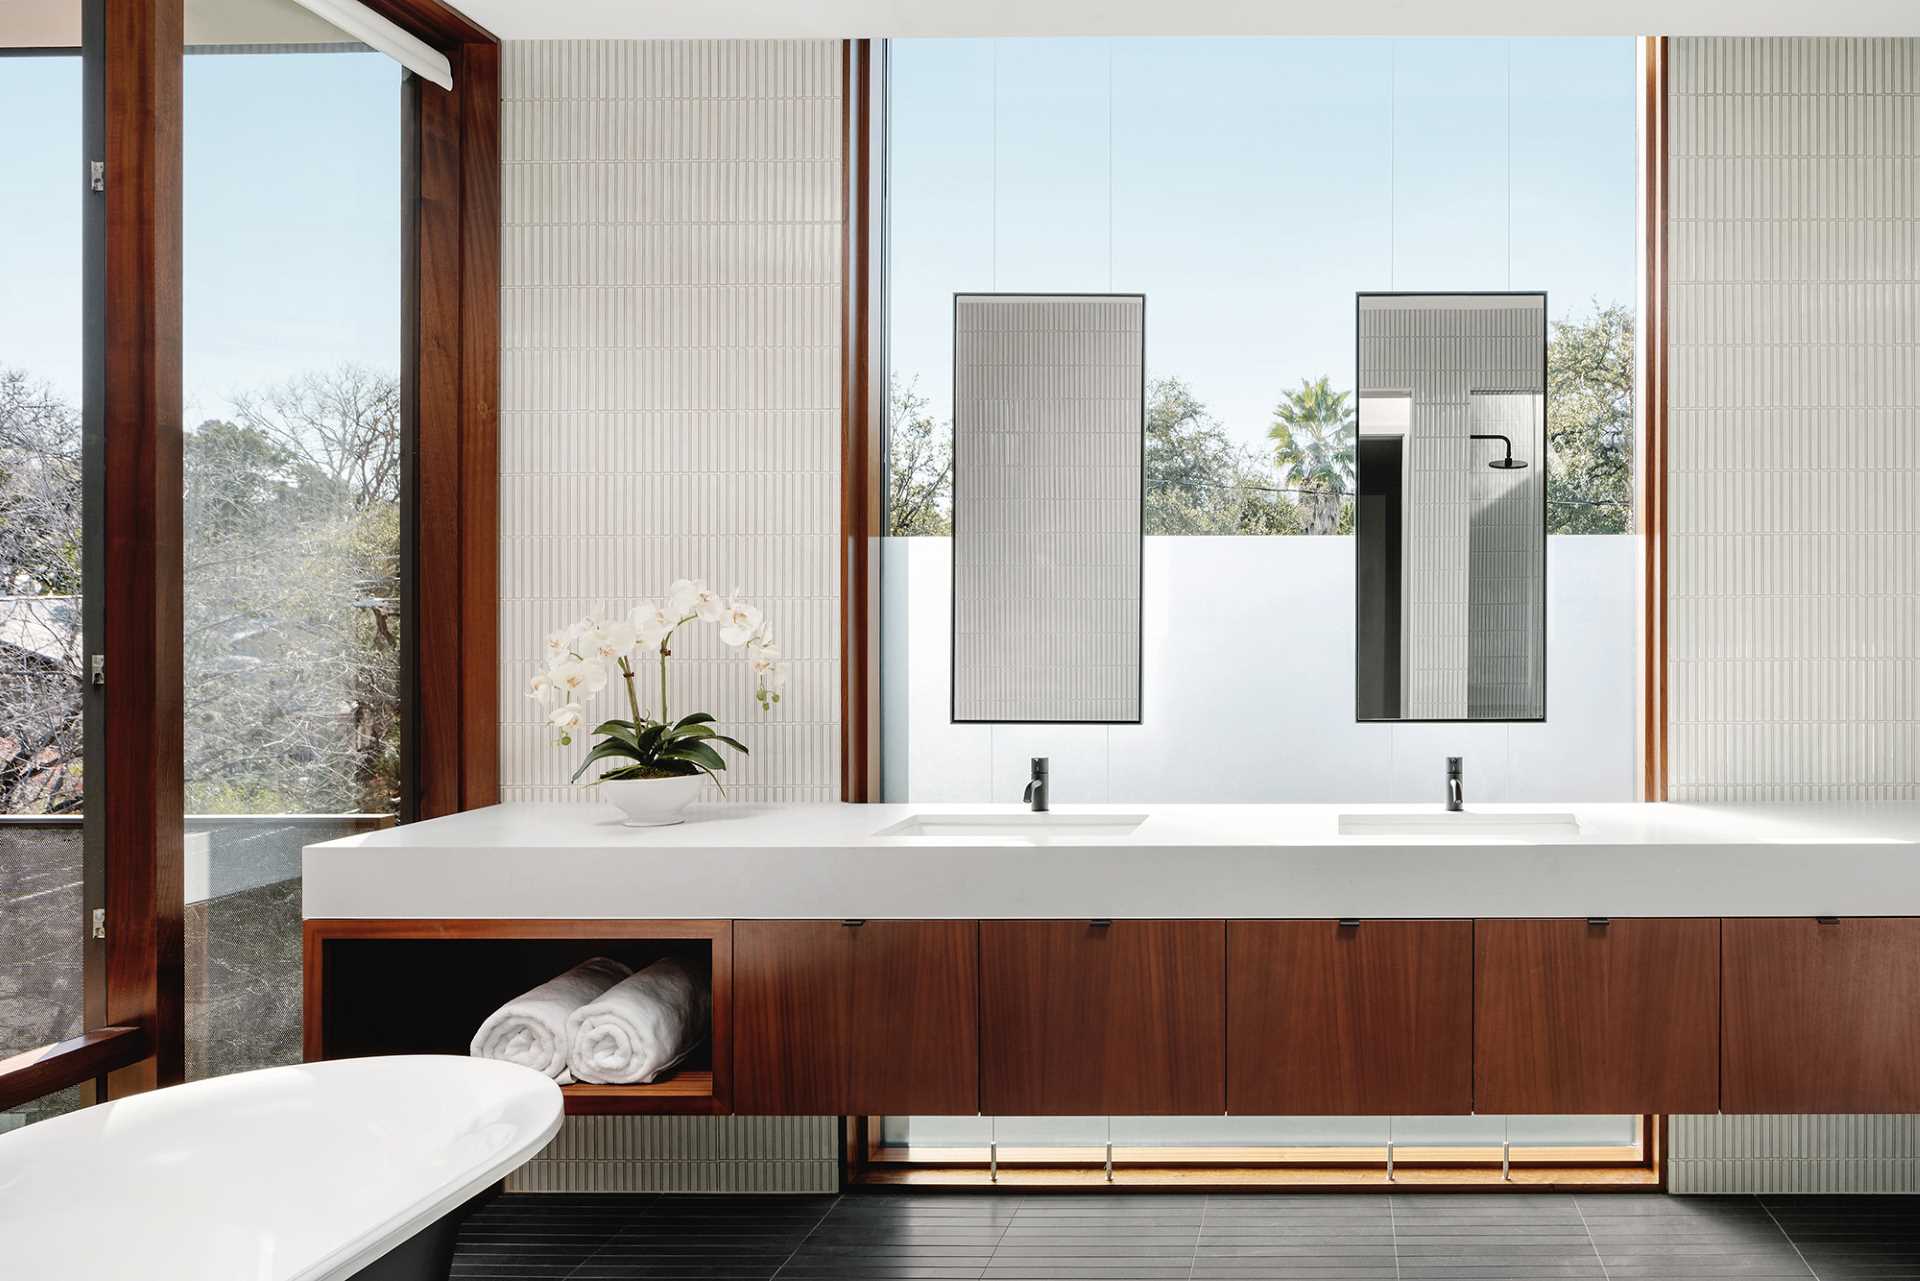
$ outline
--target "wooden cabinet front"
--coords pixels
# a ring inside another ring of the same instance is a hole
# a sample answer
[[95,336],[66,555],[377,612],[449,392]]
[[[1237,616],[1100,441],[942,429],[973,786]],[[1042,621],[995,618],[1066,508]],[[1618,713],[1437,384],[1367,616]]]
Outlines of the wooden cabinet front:
[[848,1110],[856,1115],[973,1115],[979,1111],[978,992],[978,924],[973,921],[871,921],[851,931],[854,955],[852,1006],[853,1051],[851,1056]]
[[853,953],[850,927],[832,921],[738,921],[734,928],[734,1102],[737,1113],[756,1115],[840,1115],[847,1112],[849,1056],[853,1037],[852,1009]]
[[855,924],[830,921],[740,921],[734,933],[734,1110],[748,1115],[973,1114],[978,1108],[977,924],[970,921],[878,921]]
[[1575,920],[1482,920],[1475,924],[1475,1109],[1483,1114],[1713,1113],[1719,1108],[1719,921],[1711,919],[1620,919],[1604,924]]
[[1730,1113],[1910,1113],[1920,1111],[1920,919],[1852,918],[1822,922],[1812,918],[1730,919],[1724,921],[1723,1110]]
[[1368,921],[1346,928],[1332,921],[1235,921],[1227,925],[1227,1111],[1243,1115],[1435,1115],[1473,1111],[1473,923],[1469,921]]
[[1107,924],[1084,921],[991,921],[980,924],[981,1110],[989,1115],[1216,1115],[1224,1112],[1224,923],[1219,921],[1117,921]]

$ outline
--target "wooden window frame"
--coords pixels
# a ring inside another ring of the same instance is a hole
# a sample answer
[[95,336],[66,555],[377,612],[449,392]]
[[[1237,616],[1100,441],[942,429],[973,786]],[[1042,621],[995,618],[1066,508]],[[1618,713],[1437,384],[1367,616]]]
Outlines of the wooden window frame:
[[[87,908],[105,907],[105,940],[87,942],[86,1027],[81,1036],[0,1061],[0,1107],[104,1078],[112,1096],[178,1083],[185,1077],[182,419],[183,0],[86,0],[85,47],[101,51],[85,71],[88,149],[106,160],[104,191],[87,205],[87,430],[99,432],[87,492],[102,505],[88,541],[88,635],[100,635],[109,682],[87,691],[96,732],[88,733]],[[498,797],[497,628],[497,430],[499,350],[499,56],[497,39],[440,0],[366,0],[368,7],[447,55],[456,87],[445,91],[410,74],[403,82],[403,446],[407,478],[402,512],[406,817],[427,817],[491,803]]]
[[883,146],[885,74],[883,41],[857,39],[842,41],[841,68],[843,148],[841,181],[842,243],[840,598],[841,801],[858,803],[882,800],[880,725],[880,540],[884,531],[887,410],[885,380],[872,377],[886,363],[874,344],[885,340],[885,273],[873,271],[875,239],[885,234],[883,184],[874,183],[875,154]]
[[1651,803],[1668,800],[1670,784],[1669,727],[1671,674],[1668,649],[1668,573],[1670,262],[1668,223],[1670,182],[1669,39],[1660,35],[1639,40],[1640,105],[1640,239],[1641,311],[1638,359],[1639,429],[1635,452],[1637,528],[1642,540],[1640,634],[1640,799]]

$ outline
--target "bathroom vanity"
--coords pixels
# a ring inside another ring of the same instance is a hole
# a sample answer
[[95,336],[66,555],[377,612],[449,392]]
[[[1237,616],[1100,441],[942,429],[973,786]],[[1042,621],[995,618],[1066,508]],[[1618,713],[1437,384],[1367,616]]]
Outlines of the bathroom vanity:
[[674,829],[625,829],[609,807],[507,805],[309,846],[305,853],[307,1057],[459,1050],[492,1007],[576,960],[604,952],[631,963],[687,951],[712,964],[714,1024],[710,1045],[678,1075],[655,1086],[568,1086],[569,1111],[772,1114],[1311,1114],[1900,1112],[1920,1110],[1920,805],[1766,806],[1611,805],[1477,807],[1449,816],[1436,807],[1211,805],[1066,808],[1044,816],[982,806],[879,805],[713,809]]

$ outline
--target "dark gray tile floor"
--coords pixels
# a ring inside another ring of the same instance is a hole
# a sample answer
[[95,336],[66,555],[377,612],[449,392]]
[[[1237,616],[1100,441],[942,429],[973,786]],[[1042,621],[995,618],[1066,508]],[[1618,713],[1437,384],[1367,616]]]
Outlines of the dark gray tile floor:
[[1920,1281],[1920,1197],[1669,1197],[1657,1195],[1351,1195],[1281,1194],[1140,1196],[872,1194],[837,1197],[524,1195],[495,1198],[465,1224],[452,1276],[460,1281],[1049,1281],[1706,1281],[1811,1277],[1821,1281]]

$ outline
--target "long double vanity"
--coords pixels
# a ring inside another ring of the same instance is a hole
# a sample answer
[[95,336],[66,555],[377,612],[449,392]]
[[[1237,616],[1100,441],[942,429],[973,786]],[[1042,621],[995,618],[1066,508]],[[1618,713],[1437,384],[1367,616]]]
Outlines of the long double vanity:
[[713,973],[713,1036],[683,1071],[655,1086],[568,1086],[569,1111],[774,1114],[1259,1115],[1912,1112],[1920,1109],[1920,805],[1716,806],[1619,804],[1475,807],[1147,805],[1028,814],[1005,807],[861,805],[712,809],[680,827],[636,831],[599,805],[507,805],[309,846],[305,853],[306,1055],[459,1051],[492,1008],[577,960],[603,953],[636,965],[668,954],[696,957]]

